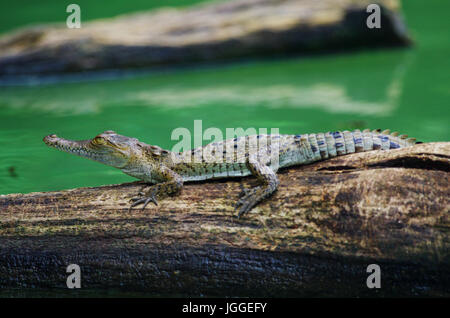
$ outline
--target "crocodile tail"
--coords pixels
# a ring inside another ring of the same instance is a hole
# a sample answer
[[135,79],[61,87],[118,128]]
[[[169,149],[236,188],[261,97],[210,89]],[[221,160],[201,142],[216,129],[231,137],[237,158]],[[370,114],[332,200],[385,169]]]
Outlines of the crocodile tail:
[[415,138],[410,138],[406,135],[401,135],[397,132],[390,132],[390,130],[381,131],[381,129],[371,130],[367,129],[362,131],[358,130],[351,131],[342,131],[330,132],[323,134],[315,134],[315,138],[318,142],[318,146],[320,153],[320,157],[323,159],[351,153],[368,151],[382,149],[382,150],[403,148],[408,147],[421,142],[417,142]]
[[[366,151],[381,149],[395,149],[408,147],[412,146],[417,143],[422,143],[413,138],[408,138],[408,135],[405,134],[401,135],[397,132],[391,132],[389,129],[382,131],[378,129],[371,131],[367,129],[362,132],[367,139],[372,139],[372,146],[370,147],[371,142],[369,140],[367,149],[363,149]],[[358,131],[354,131],[354,133]]]

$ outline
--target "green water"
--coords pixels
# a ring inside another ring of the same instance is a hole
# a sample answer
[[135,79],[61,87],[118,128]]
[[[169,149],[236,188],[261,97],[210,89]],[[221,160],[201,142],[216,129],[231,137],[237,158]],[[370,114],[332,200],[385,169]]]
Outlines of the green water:
[[[41,141],[44,136],[51,133],[70,139],[85,139],[105,130],[114,130],[122,134],[136,137],[146,142],[170,149],[177,142],[171,140],[171,132],[178,127],[193,128],[193,120],[202,119],[204,128],[217,127],[224,131],[228,127],[279,128],[281,133],[298,133],[360,128],[390,128],[415,137],[424,142],[449,140],[450,67],[449,19],[450,2],[438,1],[404,1],[404,11],[408,26],[417,44],[413,49],[364,51],[342,55],[247,61],[225,65],[154,72],[126,78],[78,82],[54,83],[45,85],[0,87],[0,194],[21,192],[46,191],[124,182],[134,180],[115,169],[49,148]],[[0,10],[4,19],[0,31],[8,30],[15,26],[38,21],[32,2],[26,2],[16,21],[6,18],[4,11]],[[104,17],[122,12],[146,8],[145,1],[128,1],[128,7],[121,10],[117,2],[112,2],[105,12],[98,6],[90,18]],[[42,13],[37,11],[42,21],[58,21],[54,3],[42,1]],[[189,1],[173,1],[166,3],[184,5]],[[156,1],[155,7],[165,1]]]
[[66,8],[70,3],[75,3],[79,5],[81,9],[81,17],[82,21],[111,17],[119,15],[133,12],[153,9],[161,7],[182,7],[203,2],[207,2],[207,0],[133,0],[126,1],[120,0],[97,1],[87,0],[68,1],[49,0],[22,0],[18,1],[4,1],[0,2],[0,32],[4,32],[9,31],[18,27],[43,23],[52,23],[64,25],[67,17]]

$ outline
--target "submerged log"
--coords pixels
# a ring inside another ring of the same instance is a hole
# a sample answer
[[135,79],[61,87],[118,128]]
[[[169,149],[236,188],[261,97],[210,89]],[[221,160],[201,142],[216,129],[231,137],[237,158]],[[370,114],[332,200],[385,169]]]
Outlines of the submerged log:
[[373,0],[356,1],[352,0],[237,0],[208,4],[203,4],[187,9],[162,9],[157,11],[127,15],[111,19],[82,23],[81,29],[68,29],[65,23],[24,28],[0,38],[0,75],[47,74],[74,72],[89,70],[148,67],[205,61],[229,60],[241,57],[260,56],[279,54],[307,54],[324,51],[348,50],[368,46],[404,46],[410,43],[399,9],[399,0],[377,0],[381,8],[381,28],[368,28],[366,23],[371,11],[367,12],[367,7]]
[[[139,182],[54,192],[0,195],[0,288],[52,288],[62,292],[66,290],[66,267],[70,264],[79,264],[82,276],[82,291],[97,290],[97,296],[111,288],[142,293],[146,295],[221,296],[450,296],[449,217],[449,202],[450,142],[422,144],[409,148],[353,154],[309,165],[290,168],[279,172],[280,186],[278,192],[241,219],[236,219],[233,207],[242,183],[248,187],[256,181],[252,178],[234,179],[186,184],[180,195],[161,200],[158,206],[128,211],[129,201],[143,185]],[[381,267],[382,289],[370,289],[366,287],[367,266],[374,263]]]

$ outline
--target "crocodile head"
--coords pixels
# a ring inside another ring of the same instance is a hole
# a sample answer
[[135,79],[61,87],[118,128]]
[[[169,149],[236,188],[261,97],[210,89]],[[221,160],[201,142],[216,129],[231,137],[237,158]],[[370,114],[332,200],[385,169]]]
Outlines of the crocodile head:
[[137,139],[119,135],[112,131],[105,131],[92,139],[76,141],[60,138],[53,134],[44,137],[43,141],[49,146],[65,152],[70,153],[112,166],[120,169],[126,167],[131,158],[132,158],[141,147],[137,147],[139,142]]

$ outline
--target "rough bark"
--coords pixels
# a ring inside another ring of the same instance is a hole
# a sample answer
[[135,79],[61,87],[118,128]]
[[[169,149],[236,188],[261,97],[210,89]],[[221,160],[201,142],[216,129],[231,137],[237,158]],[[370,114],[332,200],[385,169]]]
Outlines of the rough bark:
[[301,54],[324,51],[346,50],[369,46],[404,46],[409,44],[410,40],[399,12],[399,0],[379,0],[382,9],[381,28],[368,29],[366,22],[369,15],[365,8],[374,1],[336,0],[236,0],[196,6],[188,9],[163,9],[158,11],[128,15],[112,19],[83,23],[81,29],[69,29],[63,24],[37,26],[20,30],[0,38],[0,75],[47,74],[74,72],[89,70],[148,67],[205,61],[227,60],[242,57],[282,54]]
[[[142,185],[138,182],[92,188],[82,188],[58,192],[0,195],[0,288],[55,288],[61,291],[66,290],[66,265],[74,263],[81,266],[83,290],[98,290],[100,294],[111,288],[137,292],[153,296],[169,295],[210,296],[450,296],[449,217],[449,199],[450,143],[429,143],[403,149],[353,154],[309,165],[290,168],[279,172],[280,187],[278,192],[242,219],[236,219],[233,207],[242,183],[248,187],[256,181],[252,178],[186,184],[181,195],[159,201],[159,206],[128,211],[128,200],[138,192]],[[367,266],[373,263],[380,265],[382,272],[382,288],[375,290],[366,287]]]

